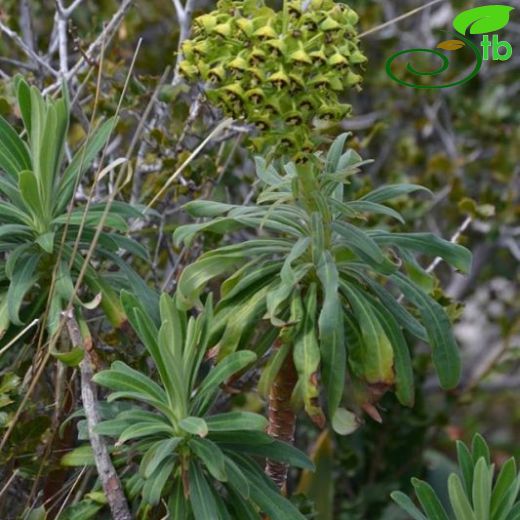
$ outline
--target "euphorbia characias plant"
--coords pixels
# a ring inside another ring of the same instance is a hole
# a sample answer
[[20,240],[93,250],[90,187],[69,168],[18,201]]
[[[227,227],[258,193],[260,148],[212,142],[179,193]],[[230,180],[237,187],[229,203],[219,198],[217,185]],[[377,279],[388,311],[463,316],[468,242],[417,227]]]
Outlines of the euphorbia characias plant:
[[[205,520],[212,518],[244,518],[259,519],[258,510],[266,512],[274,519],[288,518],[301,520],[305,518],[291,503],[281,496],[255,460],[255,456],[268,457],[310,470],[314,467],[304,454],[287,444],[271,438],[265,432],[267,420],[262,415],[244,411],[212,412],[222,384],[235,374],[252,365],[258,356],[252,351],[244,350],[230,354],[219,364],[208,371],[205,360],[213,315],[211,298],[207,299],[204,309],[197,317],[188,317],[185,311],[178,310],[174,299],[164,293],[160,300],[160,322],[155,324],[153,317],[133,294],[123,292],[122,301],[130,322],[154,363],[158,374],[157,381],[119,361],[94,376],[95,382],[112,390],[105,405],[107,419],[97,425],[97,432],[113,439],[116,464],[124,463],[127,458],[133,458],[139,468],[124,481],[128,496],[143,519],[153,517],[154,508],[164,499],[171,518]],[[81,447],[63,457],[67,465],[94,464],[89,447]]]
[[[24,318],[35,317],[43,311],[55,279],[49,307],[48,328],[51,333],[55,331],[62,311],[71,299],[74,305],[82,305],[74,290],[76,278],[82,267],[84,258],[83,253],[89,249],[99,224],[104,221],[103,229],[99,235],[94,259],[106,258],[118,261],[117,253],[120,247],[146,259],[147,253],[141,245],[125,236],[128,227],[127,219],[142,217],[142,211],[137,207],[115,200],[105,216],[106,203],[97,203],[75,207],[74,196],[80,180],[105,145],[115,125],[115,119],[108,119],[93,130],[87,140],[65,167],[64,155],[68,134],[70,107],[67,89],[63,89],[62,96],[55,100],[43,97],[36,87],[31,87],[21,78],[17,78],[16,89],[18,104],[25,130],[24,138],[4,119],[0,118],[0,251],[6,255],[6,261],[0,272],[0,338],[10,325],[21,326]],[[105,278],[89,264],[84,275],[85,284],[94,295],[101,294],[101,305],[113,325],[120,326],[126,319],[115,290]]]
[[[181,226],[174,233],[175,240],[189,245],[196,233],[207,232],[222,234],[246,228],[262,233],[262,237],[210,250],[184,269],[178,283],[178,304],[185,308],[198,305],[200,296],[209,280],[233,272],[221,285],[221,299],[216,307],[211,342],[218,361],[246,346],[262,355],[269,346],[269,339],[276,339],[271,358],[262,375],[260,387],[270,391],[270,432],[291,441],[295,418],[290,409],[302,403],[310,418],[321,426],[325,419],[320,402],[320,381],[324,385],[329,416],[336,431],[343,432],[348,414],[340,408],[346,380],[351,381],[355,396],[369,413],[378,417],[373,405],[386,391],[393,390],[402,404],[412,406],[414,399],[413,367],[405,332],[430,344],[434,364],[442,387],[453,388],[460,378],[460,359],[448,316],[443,308],[421,284],[432,279],[418,263],[416,255],[439,256],[461,271],[468,272],[472,254],[466,249],[429,233],[400,233],[387,231],[385,225],[368,226],[365,217],[375,215],[403,223],[402,216],[386,204],[394,198],[426,190],[420,186],[407,184],[386,185],[356,199],[351,189],[351,177],[359,172],[364,161],[352,150],[343,151],[347,135],[343,134],[334,142],[326,156],[317,154],[307,164],[286,163],[282,172],[258,157],[256,161],[257,176],[263,187],[255,205],[243,206],[201,200],[188,203],[185,208],[192,216],[206,218],[203,222]],[[269,321],[271,332],[257,346],[250,338],[263,319]],[[283,484],[285,473],[279,471],[275,476],[279,484]],[[397,299],[401,292],[412,309]]]
[[[361,192],[356,181],[365,163],[354,149],[345,150],[348,134],[330,140],[331,127],[350,114],[351,107],[340,98],[345,89],[359,89],[361,65],[365,62],[356,32],[357,15],[348,5],[330,0],[284,0],[282,10],[273,10],[262,0],[220,0],[215,11],[196,18],[192,39],[185,41],[180,71],[189,79],[201,81],[210,102],[235,119],[258,127],[250,142],[261,156],[255,158],[258,192],[255,203],[239,205],[207,200],[190,201],[184,208],[198,222],[177,227],[173,237],[177,245],[190,246],[196,236],[211,232],[219,239],[238,231],[247,239],[211,249],[181,271],[174,294],[158,296],[122,261],[121,249],[145,260],[146,248],[128,238],[128,220],[143,217],[142,209],[108,198],[109,203],[76,205],[75,194],[79,181],[109,140],[117,120],[111,119],[97,126],[70,161],[65,160],[70,108],[66,87],[55,101],[18,78],[15,87],[24,128],[21,132],[0,117],[0,253],[6,260],[0,267],[0,340],[6,328],[11,338],[32,317],[49,317],[41,338],[56,337],[61,322],[67,325],[71,343],[80,354],[81,394],[84,408],[71,417],[86,416],[79,424],[79,440],[90,440],[90,446],[68,447],[61,463],[67,466],[96,465],[99,474],[79,473],[82,488],[95,481],[92,491],[79,503],[70,492],[62,505],[72,504],[63,518],[97,518],[108,501],[113,514],[114,496],[129,512],[120,518],[229,519],[303,519],[303,508],[285,496],[288,466],[314,470],[307,456],[292,446],[298,410],[303,409],[320,429],[330,423],[338,434],[348,434],[359,421],[360,409],[379,421],[378,401],[389,391],[406,407],[414,404],[414,358],[411,346],[418,340],[427,344],[442,388],[455,388],[460,377],[460,358],[447,311],[440,302],[437,279],[422,265],[437,256],[464,273],[470,269],[471,255],[467,249],[429,233],[411,232],[393,202],[429,194],[427,188],[412,184],[392,184]],[[486,511],[479,492],[490,494],[493,468],[479,439],[471,454],[462,451],[464,484],[452,477],[453,494],[467,519]],[[96,349],[100,335],[83,311],[99,304],[114,326],[128,322],[135,333],[128,338],[132,351]],[[497,495],[493,520],[514,520],[519,483],[514,464],[508,461]],[[238,405],[229,394],[245,394],[242,382],[255,383],[259,371],[258,390],[269,404],[266,418],[261,400]],[[104,260],[124,271],[131,281],[113,284],[97,270]],[[433,518],[442,518],[428,488],[414,480],[420,502],[427,493]],[[426,518],[403,494],[393,496],[414,518]],[[94,383],[112,392],[97,401]],[[66,411],[56,398],[56,424]],[[134,284],[142,290],[117,294],[118,289]],[[3,389],[9,393],[18,382],[6,379]],[[157,245],[157,263],[161,262],[162,236]],[[96,295],[92,304],[84,303],[85,294]],[[77,282],[84,268],[84,285]],[[73,387],[71,403],[78,400]]]
[[495,465],[492,461],[489,448],[483,437],[477,433],[473,438],[470,448],[461,441],[457,441],[458,472],[453,472],[449,475],[447,485],[449,500],[439,496],[428,482],[414,478],[412,483],[420,506],[420,510],[410,498],[400,491],[393,492],[390,497],[414,520],[515,520],[520,518],[520,502],[518,498],[520,490],[520,476],[513,456],[504,462],[495,479]]

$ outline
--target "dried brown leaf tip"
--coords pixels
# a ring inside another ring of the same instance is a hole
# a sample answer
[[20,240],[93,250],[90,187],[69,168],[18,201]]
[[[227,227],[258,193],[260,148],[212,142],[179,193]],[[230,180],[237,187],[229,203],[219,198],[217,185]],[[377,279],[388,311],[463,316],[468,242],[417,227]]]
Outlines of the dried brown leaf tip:
[[437,48],[442,48],[440,49],[451,51],[455,51],[460,49],[465,46],[464,42],[460,40],[455,39],[453,40],[447,40],[440,42],[437,46]]

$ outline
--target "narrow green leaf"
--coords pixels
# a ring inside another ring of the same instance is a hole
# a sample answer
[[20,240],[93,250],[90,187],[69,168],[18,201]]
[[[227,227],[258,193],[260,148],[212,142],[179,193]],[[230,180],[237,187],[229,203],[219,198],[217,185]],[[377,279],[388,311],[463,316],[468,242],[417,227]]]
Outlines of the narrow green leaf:
[[462,246],[443,239],[431,233],[390,233],[379,230],[368,233],[378,244],[392,246],[396,246],[428,255],[432,257],[438,256],[464,273],[469,273],[471,266],[472,255],[469,250]]
[[391,498],[405,511],[415,520],[428,520],[419,510],[413,503],[411,499],[403,493],[399,491],[391,493]]
[[480,458],[483,457],[488,465],[491,463],[490,452],[489,448],[484,438],[478,433],[473,436],[472,442],[472,453],[473,461],[475,465]]
[[0,169],[3,169],[13,180],[17,180],[18,173],[23,170],[30,170],[32,167],[31,160],[24,143],[20,138],[14,129],[4,118],[0,116]]
[[3,293],[0,292],[0,339],[2,338],[6,331],[9,326],[9,316],[7,302],[7,295],[5,292]]
[[118,438],[121,434],[129,425],[128,421],[117,418],[113,419],[102,421],[95,426],[94,431],[98,434],[111,437]]
[[435,277],[424,269],[419,263],[413,253],[406,249],[398,248],[400,258],[401,257],[406,274],[410,279],[413,282],[423,289],[426,293],[431,294],[435,286]]
[[394,317],[402,327],[416,337],[424,341],[428,341],[428,337],[426,331],[419,321],[407,310],[405,306],[397,302],[393,295],[385,288],[366,274],[355,271],[362,275],[363,281],[368,284],[370,288],[375,294],[384,306]]
[[138,422],[127,427],[121,434],[117,442],[121,444],[129,440],[138,439],[144,437],[156,437],[161,434],[166,434],[172,436],[176,435],[174,430],[170,425],[164,424],[162,421],[158,420],[154,422]]
[[409,184],[388,184],[372,191],[360,199],[361,200],[375,203],[379,203],[418,191],[424,191],[431,195],[433,195],[431,191],[424,187],[419,185]]
[[133,320],[137,326],[136,330],[143,341],[157,368],[162,382],[169,397],[168,401],[173,409],[179,417],[186,413],[186,401],[187,397],[181,385],[183,380],[181,376],[179,363],[175,361],[169,340],[173,338],[167,338],[168,325],[161,326],[157,334],[155,326],[147,314],[139,308],[134,308],[133,313]]
[[473,481],[474,463],[470,453],[466,445],[461,441],[457,441],[456,445],[459,468],[460,468],[466,493],[469,497],[471,494],[473,485]]
[[516,503],[515,505],[510,511],[505,520],[519,520],[520,518],[520,503]]
[[205,413],[220,385],[235,373],[240,371],[255,361],[257,357],[255,353],[251,351],[243,350],[229,355],[214,368],[210,372],[206,378],[202,382],[200,387],[197,392],[194,407],[200,415]]
[[[286,463],[299,468],[313,470],[315,466],[306,455],[298,449],[287,443],[270,438],[270,442],[266,439],[260,444],[245,444],[238,441],[234,442],[218,443],[223,449],[233,450],[275,460]],[[210,436],[215,440],[215,433]],[[233,438],[231,434],[228,437]],[[266,433],[265,436],[269,437]]]
[[332,225],[334,231],[340,235],[342,239],[341,244],[352,251],[362,260],[366,262],[379,272],[388,275],[396,271],[398,266],[389,260],[381,249],[377,244],[369,235],[358,228],[346,222],[334,222]]
[[257,290],[249,299],[242,301],[240,306],[235,306],[226,322],[224,331],[215,348],[218,353],[217,359],[220,360],[224,359],[238,348],[242,340],[245,335],[252,332],[252,329],[265,313],[266,295],[269,290],[270,286],[267,285]]
[[163,389],[155,382],[141,372],[130,367],[123,362],[119,361],[114,361],[109,370],[104,370],[95,374],[94,379],[96,383],[110,388],[116,390],[128,390],[141,392],[153,399],[160,401],[166,401],[166,397]]
[[0,239],[7,238],[23,238],[25,242],[26,240],[31,238],[32,234],[29,227],[25,225],[19,224],[2,224],[0,227]]
[[259,179],[261,180],[269,186],[278,186],[283,183],[284,179],[277,172],[275,168],[271,165],[267,166],[267,162],[262,157],[256,156],[255,159],[256,173]]
[[179,422],[179,426],[188,433],[202,437],[206,437],[208,434],[208,426],[204,419],[197,417],[186,417]]
[[244,226],[243,222],[239,219],[228,217],[218,217],[211,220],[207,221],[190,224],[186,224],[181,226],[176,229],[173,235],[174,244],[178,245],[183,244],[187,247],[191,246],[192,241],[198,233],[205,232],[209,232],[221,235],[240,229]]
[[191,461],[189,467],[188,475],[190,484],[190,501],[195,519],[196,520],[205,520],[212,519],[219,520],[217,505],[211,490],[211,488],[207,481],[205,476],[197,462]]
[[237,412],[229,412],[211,416],[205,418],[209,432],[222,431],[245,430],[255,430],[264,431],[267,426],[267,419],[258,413],[235,411]]
[[209,432],[208,438],[215,441],[220,445],[225,444],[237,443],[241,445],[253,445],[257,446],[266,444],[270,444],[273,442],[273,438],[269,436],[266,432],[262,432],[254,430],[244,431],[239,430],[237,431],[227,431]]
[[494,520],[498,520],[498,516],[497,513],[502,503],[507,497],[508,491],[514,483],[517,476],[517,472],[515,459],[512,457],[505,462],[500,471],[493,489],[491,503],[491,518]]
[[[517,499],[520,489],[520,476],[518,474],[507,490],[503,498],[498,506],[495,513],[492,517],[493,520],[510,520],[513,514],[513,512],[518,510],[518,506]],[[518,520],[518,517],[513,517],[514,520]]]
[[490,509],[492,486],[492,481],[494,465],[488,466],[485,459],[481,456],[478,460],[475,466],[473,481],[472,497],[475,516],[480,520],[490,520]]
[[154,358],[161,359],[157,365],[164,385],[167,390],[169,401],[177,413],[179,417],[183,415],[187,412],[187,405],[189,389],[187,386],[187,375],[183,369],[182,362],[182,357],[176,357],[174,347],[171,341],[175,339],[175,335],[172,330],[173,325],[170,321],[164,320],[159,331],[158,342],[158,349],[154,354]]
[[104,217],[103,213],[98,211],[88,211],[85,215],[85,208],[77,208],[69,214],[64,214],[57,217],[52,220],[52,224],[67,224],[70,226],[78,226],[83,225],[88,228],[97,228],[100,224],[102,220],[104,221],[103,228],[113,228],[125,234],[128,230],[128,223],[121,215],[109,213]]
[[0,175],[0,194],[4,194],[7,199],[14,205],[18,208],[21,209],[25,208],[25,205],[21,197],[20,192],[18,186],[18,178],[16,178],[16,181],[9,177]]
[[297,335],[294,344],[293,354],[294,364],[299,376],[297,387],[301,392],[304,402],[305,410],[312,420],[320,423],[324,420],[323,413],[319,404],[319,394],[317,373],[319,368],[320,358],[320,351],[317,339],[317,328],[316,323],[317,315],[317,289],[316,284],[311,284],[305,297],[305,310],[303,326]]
[[76,186],[84,172],[89,168],[97,155],[105,145],[111,133],[117,122],[117,118],[110,118],[99,126],[91,135],[87,142],[81,146],[64,172],[59,186],[57,199],[54,208],[54,216],[59,215],[65,210],[73,195]]
[[359,289],[349,284],[344,284],[343,289],[357,319],[363,340],[362,345],[349,347],[349,362],[359,376],[370,383],[393,385],[395,380],[394,365],[394,355],[392,346],[370,302]]
[[239,495],[245,499],[248,499],[250,495],[250,488],[249,483],[247,479],[243,473],[238,465],[229,457],[225,455],[225,465],[226,473],[228,477],[229,484]]
[[412,407],[414,403],[414,376],[411,356],[407,342],[402,331],[397,322],[390,312],[383,306],[374,301],[375,311],[384,330],[392,346],[394,354],[394,366],[396,378],[396,394],[401,404]]
[[292,353],[292,344],[286,341],[281,347],[275,351],[274,355],[271,356],[267,364],[263,369],[258,385],[258,390],[261,395],[265,397],[269,394],[269,391],[285,359],[289,353]]
[[51,355],[66,365],[72,367],[78,366],[84,357],[84,349],[81,347],[73,347],[70,351],[66,352],[61,352],[54,350],[51,351]]
[[16,94],[18,103],[24,124],[25,127],[29,136],[31,135],[31,99],[30,88],[28,84],[25,80],[21,75],[16,75],[15,80]]
[[429,520],[449,520],[448,516],[433,489],[428,483],[414,478],[411,480],[420,503],[428,517]]
[[40,222],[45,223],[46,216],[45,212],[43,195],[40,191],[39,183],[33,173],[27,169],[19,173],[19,187],[22,198],[27,209],[31,212],[34,217],[36,227],[38,228],[38,223]]
[[31,132],[29,136],[30,145],[32,154],[34,171],[35,177],[38,179],[39,187],[43,196],[45,196],[45,187],[43,183],[41,172],[41,154],[47,152],[42,147],[42,141],[45,134],[44,132],[47,110],[47,106],[40,91],[34,86],[30,87],[31,109]]
[[178,305],[182,308],[187,309],[197,304],[199,295],[206,283],[210,280],[230,270],[242,260],[236,257],[209,257],[202,255],[197,261],[189,265],[182,271],[177,288]]
[[312,247],[311,249],[312,253],[313,264],[318,265],[326,245],[325,226],[325,217],[320,212],[314,211],[311,215],[311,219],[309,224]]
[[391,208],[377,203],[364,200],[360,200],[358,201],[352,201],[344,204],[346,207],[356,213],[361,213],[378,214],[388,216],[393,218],[404,224],[404,220],[401,214]]
[[329,413],[333,418],[341,401],[344,389],[346,368],[346,349],[344,341],[344,324],[339,293],[339,275],[333,259],[327,250],[323,255],[317,270],[324,294],[323,301],[318,321],[322,370],[324,383],[327,390]]
[[220,448],[215,443],[208,439],[192,438],[189,442],[190,447],[208,471],[213,477],[221,482],[225,482],[228,480],[224,455]]
[[281,283],[267,294],[267,310],[272,319],[277,315],[278,307],[284,303],[289,297],[294,287],[308,270],[303,271],[299,276],[292,267],[293,262],[299,259],[308,249],[310,244],[310,239],[306,237],[297,240],[290,252],[285,258],[283,265],[280,271],[280,275]]
[[10,321],[16,325],[22,325],[19,315],[21,306],[26,295],[36,282],[38,278],[36,271],[41,255],[30,255],[19,259],[12,275],[7,295],[7,303]]
[[304,520],[305,518],[291,502],[281,495],[272,482],[265,476],[260,468],[254,463],[242,457],[235,457],[242,471],[250,483],[250,493],[252,501],[258,504],[262,511],[268,514],[271,518],[276,519]]
[[359,167],[364,163],[371,162],[369,161],[363,161],[360,155],[356,151],[352,149],[348,149],[344,154],[342,154],[336,168],[340,172],[348,169],[352,170],[355,167]]
[[[52,103],[47,108],[46,114],[42,122],[42,132],[40,142],[39,163],[39,183],[41,200],[44,207],[51,209],[50,205],[54,195],[53,190],[55,178],[59,173],[55,170],[59,154],[58,150],[62,148],[63,142],[59,142],[58,127],[56,108]],[[38,172],[36,168],[34,172]]]
[[10,223],[12,222],[22,224],[33,227],[33,222],[29,214],[12,204],[7,202],[0,202],[0,222],[5,222]]
[[174,481],[172,493],[171,491],[168,502],[168,510],[171,519],[182,519],[189,518],[189,510],[190,506],[188,501],[184,495],[184,489],[182,481],[179,477]]
[[331,173],[337,171],[338,169],[339,162],[343,152],[347,138],[352,134],[347,132],[341,134],[334,140],[327,153],[325,171]]
[[54,247],[54,241],[55,233],[53,232],[48,232],[44,234],[39,236],[36,241],[44,251],[50,254],[52,254]]
[[432,347],[432,356],[439,378],[442,387],[446,389],[454,388],[458,383],[460,377],[461,367],[460,356],[449,319],[442,306],[431,298],[402,274],[398,273],[390,278],[399,286],[406,298],[410,300],[418,309],[421,315],[422,321],[428,333],[429,342]]
[[220,216],[227,213],[238,206],[229,204],[207,200],[194,200],[183,205],[183,209],[190,215],[193,217],[203,218]]
[[164,460],[175,455],[175,451],[177,447],[182,440],[181,437],[174,437],[171,439],[163,439],[154,443],[146,452],[141,460],[141,464],[139,466],[139,473],[145,478],[150,478],[157,468],[162,464]]
[[90,445],[84,445],[79,447],[78,447],[67,453],[61,458],[61,465],[66,466],[76,466],[95,465],[95,462],[92,449]]
[[164,459],[162,463],[157,468],[153,474],[147,479],[145,481],[142,492],[144,502],[153,505],[157,505],[160,501],[163,490],[166,483],[170,478],[175,465],[175,461],[170,459]]
[[456,474],[452,473],[448,479],[448,489],[450,500],[456,519],[457,520],[478,520],[472,509],[461,482],[459,478]]
[[136,370],[132,369],[121,362],[117,361],[112,364],[112,369],[99,372],[95,374],[93,379],[96,383],[116,391],[108,397],[112,400],[122,398],[131,398],[151,404],[160,411],[167,417],[174,421],[176,420],[167,404],[167,398],[163,389],[145,375]]

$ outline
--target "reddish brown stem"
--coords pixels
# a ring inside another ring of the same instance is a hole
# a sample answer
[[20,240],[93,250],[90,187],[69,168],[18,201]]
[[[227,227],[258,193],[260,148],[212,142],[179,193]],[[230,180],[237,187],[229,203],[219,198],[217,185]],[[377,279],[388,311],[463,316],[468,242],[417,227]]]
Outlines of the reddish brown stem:
[[[297,381],[297,374],[292,357],[292,352],[289,352],[284,361],[271,387],[269,395],[268,426],[268,434],[275,439],[287,442],[291,444],[294,442],[294,437],[296,421],[296,415],[291,405],[291,397]],[[285,491],[288,469],[288,465],[280,462],[267,459],[265,472],[284,493]],[[281,345],[275,345],[279,349]]]

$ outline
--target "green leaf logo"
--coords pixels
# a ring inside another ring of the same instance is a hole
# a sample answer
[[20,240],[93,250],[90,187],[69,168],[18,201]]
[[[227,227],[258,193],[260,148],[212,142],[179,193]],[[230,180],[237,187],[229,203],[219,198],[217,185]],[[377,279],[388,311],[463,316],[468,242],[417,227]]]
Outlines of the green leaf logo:
[[462,34],[466,34],[469,28],[469,34],[483,34],[496,31],[504,27],[508,24],[511,12],[514,8],[509,6],[501,5],[490,5],[475,8],[464,11],[455,17],[453,24],[455,30]]

